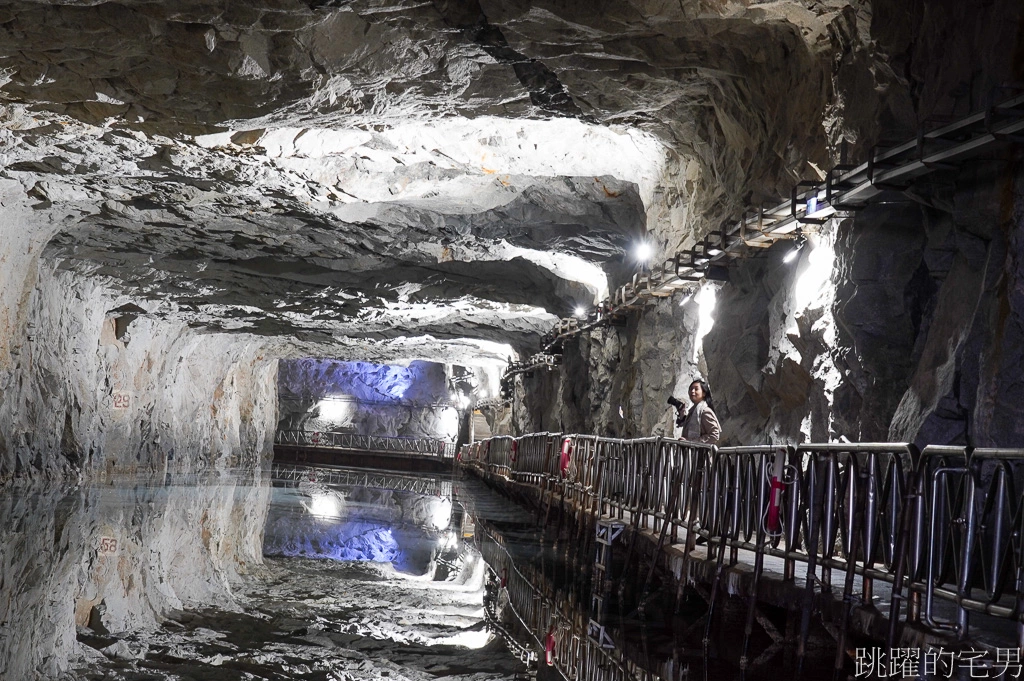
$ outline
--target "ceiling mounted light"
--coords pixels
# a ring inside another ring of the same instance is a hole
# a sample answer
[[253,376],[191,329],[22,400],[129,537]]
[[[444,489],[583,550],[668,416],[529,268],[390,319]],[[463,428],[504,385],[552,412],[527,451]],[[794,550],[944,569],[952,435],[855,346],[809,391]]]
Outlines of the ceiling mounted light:
[[649,243],[641,242],[635,246],[634,255],[637,260],[643,262],[649,261],[653,254],[653,250]]
[[798,234],[795,240],[795,246],[783,259],[783,263],[789,263],[796,259],[797,256],[807,241],[806,237],[802,234]]

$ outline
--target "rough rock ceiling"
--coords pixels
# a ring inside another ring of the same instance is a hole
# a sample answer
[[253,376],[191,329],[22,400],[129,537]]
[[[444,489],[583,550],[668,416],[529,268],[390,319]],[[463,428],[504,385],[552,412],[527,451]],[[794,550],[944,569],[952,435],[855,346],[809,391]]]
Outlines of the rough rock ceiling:
[[[20,183],[41,215],[58,206],[65,217],[44,255],[81,274],[104,277],[147,309],[217,330],[242,331],[347,348],[358,359],[359,339],[394,340],[397,355],[429,336],[465,349],[498,342],[531,351],[537,337],[578,304],[591,304],[630,272],[629,246],[649,230],[661,243],[676,244],[700,226],[700,215],[723,216],[747,194],[773,193],[807,171],[807,159],[819,157],[828,27],[840,13],[827,5],[676,2],[301,2],[297,0],[102,3],[13,1],[0,8],[0,161],[3,178]],[[684,204],[693,208],[683,220],[664,218]]]

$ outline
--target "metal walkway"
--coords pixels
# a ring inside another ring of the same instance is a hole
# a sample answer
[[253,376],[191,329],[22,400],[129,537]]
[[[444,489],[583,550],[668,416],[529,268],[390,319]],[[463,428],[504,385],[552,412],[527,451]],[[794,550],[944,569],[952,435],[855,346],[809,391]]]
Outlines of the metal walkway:
[[[523,497],[531,493],[545,520],[554,505],[582,519],[589,531],[583,551],[598,555],[601,532],[623,527],[646,542],[683,584],[709,584],[711,606],[727,592],[750,595],[744,657],[759,600],[773,595],[795,603],[802,610],[798,655],[802,655],[812,617],[821,620],[844,652],[850,635],[883,632],[885,646],[979,645],[984,651],[1007,645],[1017,651],[1024,642],[1024,501],[1018,491],[1024,481],[1024,450],[970,450],[960,447],[928,447],[921,452],[906,443],[810,444],[793,447],[718,448],[663,438],[621,440],[589,436],[540,433],[519,438],[497,437],[462,448],[461,465]],[[633,576],[646,589],[657,561]]]

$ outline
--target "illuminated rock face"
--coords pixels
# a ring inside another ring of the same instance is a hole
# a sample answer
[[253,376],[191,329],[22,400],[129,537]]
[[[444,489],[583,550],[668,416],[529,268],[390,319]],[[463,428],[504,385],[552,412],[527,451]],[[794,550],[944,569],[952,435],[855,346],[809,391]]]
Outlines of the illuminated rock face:
[[455,442],[471,394],[487,391],[487,377],[475,376],[462,367],[419,361],[410,362],[408,366],[383,365],[365,362],[340,362],[329,360],[282,360],[279,371],[280,413],[278,429],[347,433],[372,436],[439,439]]
[[[920,126],[984,108],[993,85],[1020,81],[1021,7],[1017,0],[847,3],[504,1],[302,3],[169,0],[125,4],[21,0],[0,10],[0,482],[96,481],[134,474],[158,481],[185,474],[256,476],[268,460],[277,416],[277,360],[315,357],[388,364],[429,361],[491,378],[510,356],[535,352],[540,337],[577,306],[589,307],[635,271],[631,250],[640,238],[669,254],[840,162],[860,162],[877,141],[911,139]],[[562,370],[518,380],[514,423],[522,430],[574,430],[616,435],[674,434],[667,395],[681,396],[692,376],[710,376],[729,443],[838,438],[1022,445],[1021,170],[1000,156],[933,177],[911,193],[915,206],[883,204],[835,228],[831,274],[801,292],[814,252],[783,264],[784,244],[735,265],[718,294],[714,327],[701,339],[701,302],[664,301],[568,343]],[[73,523],[58,515],[61,496],[36,496],[16,543],[2,555],[4,574],[43,575],[29,586],[4,581],[0,602],[44,602],[52,592],[75,595],[24,611],[45,637],[0,637],[0,659],[51,677],[70,651],[74,622],[103,600],[116,627],[144,623],[177,603],[227,602],[233,572],[257,559],[265,498],[253,494],[151,498],[139,492],[139,518],[109,518],[87,497]],[[124,532],[124,568],[115,576],[95,551],[109,524]]]
[[821,111],[826,102],[831,25],[843,18],[842,3],[749,9],[735,2],[710,10],[699,3],[664,5],[639,2],[597,13],[590,2],[529,6],[491,2],[399,3],[383,13],[375,3],[227,3],[181,1],[120,5],[13,3],[5,7],[0,45],[5,112],[3,161],[10,191],[35,210],[23,228],[46,231],[44,257],[73,272],[102,277],[137,303],[161,301],[160,315],[198,327],[287,339],[276,351],[283,356],[321,355],[378,361],[410,356],[441,361],[472,358],[493,366],[509,353],[479,346],[482,341],[532,353],[539,337],[578,305],[591,306],[633,271],[628,252],[644,234],[670,252],[738,206],[744,193],[773,194],[824,161]]
[[[852,440],[1015,447],[1023,445],[1020,350],[1024,321],[1020,268],[1024,174],[1004,164],[984,161],[968,166],[961,182],[950,188],[948,207],[905,202],[866,209],[786,262],[789,244],[770,249],[765,256],[741,262],[730,269],[730,282],[718,290],[713,327],[699,342],[696,333],[685,334],[679,346],[667,341],[675,334],[657,331],[660,318],[672,308],[664,306],[645,312],[636,325],[603,330],[604,343],[597,333],[567,346],[563,367],[557,372],[518,379],[516,420],[521,429],[598,433],[631,437],[671,433],[671,411],[664,403],[676,379],[674,394],[680,398],[693,375],[709,377],[726,444]],[[680,326],[693,330],[699,325],[678,312]],[[978,176],[1002,178],[995,187],[978,182]],[[680,353],[688,360],[696,346],[697,363],[680,363]],[[586,381],[576,380],[587,366]]]

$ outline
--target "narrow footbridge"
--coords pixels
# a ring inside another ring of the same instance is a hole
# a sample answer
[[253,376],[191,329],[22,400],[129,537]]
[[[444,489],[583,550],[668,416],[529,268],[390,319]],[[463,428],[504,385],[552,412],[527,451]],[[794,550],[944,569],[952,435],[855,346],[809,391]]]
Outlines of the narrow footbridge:
[[[1024,647],[1024,450],[980,449],[888,443],[838,443],[720,448],[660,437],[628,440],[541,432],[517,438],[499,436],[464,446],[458,456],[461,468],[536,504],[541,523],[558,513],[576,518],[583,553],[595,563],[590,622],[578,636],[601,648],[601,611],[610,588],[608,555],[618,536],[629,537],[629,555],[644,543],[653,557],[647,569],[629,572],[638,589],[646,590],[656,569],[667,571],[680,583],[706,594],[712,612],[727,593],[749,601],[743,647],[744,661],[755,620],[770,629],[758,609],[761,603],[795,612],[798,656],[803,656],[811,621],[835,637],[838,668],[855,638],[874,640],[882,649],[972,646],[989,654]],[[550,611],[532,625],[543,629],[553,615]],[[587,673],[577,678],[604,678]]]
[[299,430],[279,430],[275,436],[275,462],[350,467],[386,468],[390,470],[435,472],[441,470],[450,471],[456,452],[456,444],[450,440],[366,435],[345,433]]

